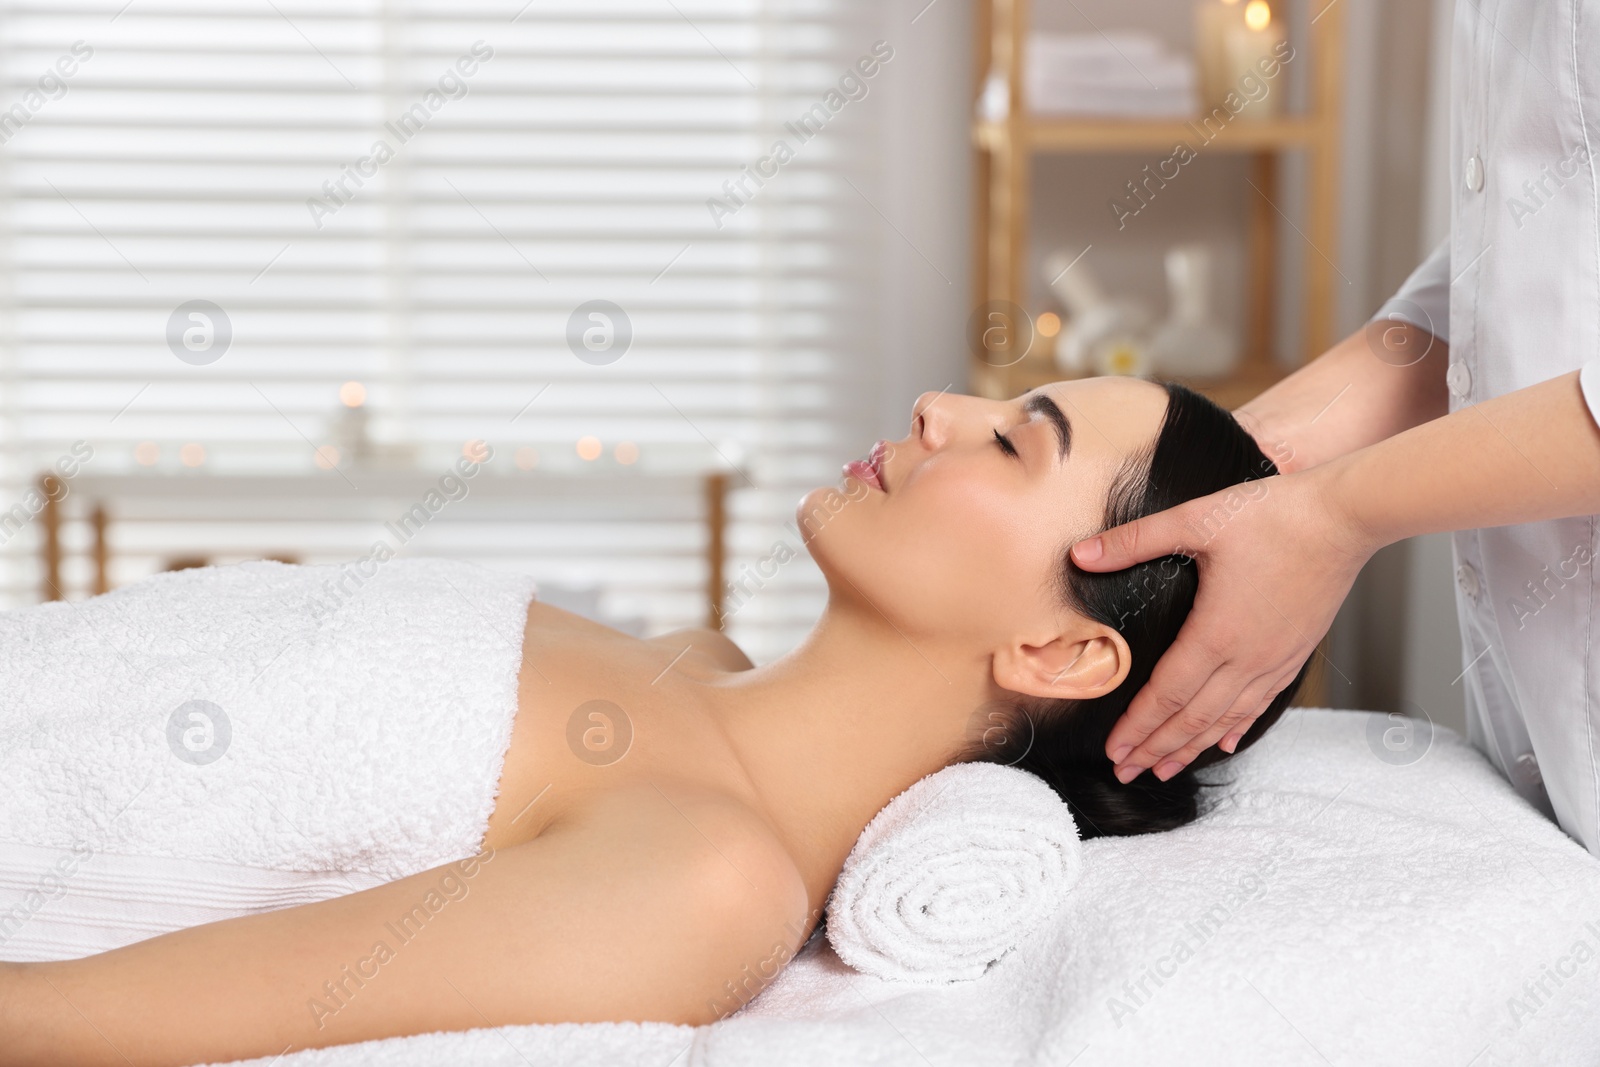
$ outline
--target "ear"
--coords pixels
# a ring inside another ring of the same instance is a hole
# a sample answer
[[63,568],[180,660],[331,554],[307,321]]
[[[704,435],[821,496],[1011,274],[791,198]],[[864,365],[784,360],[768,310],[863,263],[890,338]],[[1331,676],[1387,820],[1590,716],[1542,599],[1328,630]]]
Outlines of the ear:
[[1127,676],[1131,668],[1131,653],[1125,639],[1113,629],[1102,624],[1095,624],[1082,632],[1058,635],[1039,644],[1018,643],[1006,646],[995,653],[993,669],[996,684],[1010,691],[1039,698],[1077,700],[1099,697],[1116,689]]

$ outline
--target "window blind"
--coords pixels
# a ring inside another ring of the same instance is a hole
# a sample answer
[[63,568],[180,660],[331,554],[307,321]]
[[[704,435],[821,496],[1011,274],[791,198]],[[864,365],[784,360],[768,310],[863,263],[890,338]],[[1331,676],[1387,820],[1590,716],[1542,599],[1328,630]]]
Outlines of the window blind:
[[[38,472],[86,441],[95,477],[149,470],[189,478],[202,497],[208,476],[264,471],[346,482],[359,495],[363,462],[442,472],[464,451],[489,446],[491,471],[652,476],[734,465],[727,578],[741,587],[728,628],[758,659],[781,653],[815,616],[823,587],[790,522],[800,492],[837,479],[856,386],[874,344],[872,255],[874,110],[861,105],[893,47],[876,43],[872,12],[840,0],[551,0],[491,2],[307,0],[0,0],[0,368],[1,512],[23,498]],[[512,524],[469,515],[432,525],[407,551],[472,558],[590,596],[598,613],[652,632],[702,621],[700,526],[684,514],[621,517],[575,493],[573,507]],[[112,527],[116,585],[163,567],[175,552],[223,561],[282,551],[310,563],[350,559],[370,543],[374,522],[288,508],[272,525],[233,519],[220,499],[216,512]],[[4,540],[2,593],[12,605],[38,599],[37,521]],[[87,592],[86,524],[68,507],[66,596]],[[770,566],[780,542],[797,558]]]

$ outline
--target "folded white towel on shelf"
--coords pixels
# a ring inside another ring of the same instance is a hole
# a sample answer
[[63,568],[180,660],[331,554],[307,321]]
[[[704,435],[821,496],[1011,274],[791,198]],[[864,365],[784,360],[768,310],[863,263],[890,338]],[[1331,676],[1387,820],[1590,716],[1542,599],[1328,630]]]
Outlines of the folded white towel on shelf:
[[943,983],[977,978],[1052,917],[1083,873],[1082,843],[1067,805],[1038,776],[987,762],[951,765],[918,781],[890,802],[866,827],[846,861],[828,904],[827,937],[841,959],[858,970],[891,981]]
[[1090,117],[1187,118],[1196,112],[1196,71],[1192,56],[1173,50],[1152,34],[1135,31],[1113,31],[1106,33],[1057,33],[1034,31],[1027,39],[1024,69],[1026,104],[1034,114]]
[[56,603],[0,614],[0,895],[0,960],[40,960],[85,956],[192,924],[337,896],[474,854],[485,833],[515,715],[525,613],[535,587],[530,579],[445,560],[396,558],[373,569],[257,562],[163,574],[82,603]]

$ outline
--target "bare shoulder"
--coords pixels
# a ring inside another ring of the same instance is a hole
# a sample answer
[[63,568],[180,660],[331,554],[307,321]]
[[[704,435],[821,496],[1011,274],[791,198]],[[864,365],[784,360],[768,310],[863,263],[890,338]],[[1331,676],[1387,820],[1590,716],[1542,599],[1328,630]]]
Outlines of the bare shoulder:
[[682,780],[648,780],[613,789],[585,805],[581,813],[568,820],[567,830],[579,830],[596,841],[612,842],[655,866],[656,873],[703,889],[747,918],[781,922],[804,919],[807,900],[805,882],[796,863],[774,830],[753,807],[722,789]]
[[753,669],[753,663],[734,641],[721,632],[706,628],[687,628],[678,630],[650,639],[649,643],[671,649],[673,654],[683,652],[686,648],[708,659],[722,671],[739,671]]
[[634,921],[675,947],[671,969],[682,997],[673,1010],[675,1021],[702,1024],[735,1011],[764,988],[807,939],[819,914],[809,903],[803,875],[776,833],[754,809],[726,792],[682,781],[649,781],[609,792],[559,829],[584,835],[590,848],[606,849],[648,900]]

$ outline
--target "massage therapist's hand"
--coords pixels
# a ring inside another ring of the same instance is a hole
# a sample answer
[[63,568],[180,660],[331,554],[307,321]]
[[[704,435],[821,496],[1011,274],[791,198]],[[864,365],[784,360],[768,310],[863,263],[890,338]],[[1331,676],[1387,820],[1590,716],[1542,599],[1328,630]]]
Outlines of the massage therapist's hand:
[[1086,571],[1114,571],[1176,553],[1196,560],[1199,582],[1195,604],[1176,639],[1108,737],[1106,751],[1124,783],[1150,767],[1164,781],[1218,741],[1229,752],[1274,697],[1289,685],[1327,630],[1362,566],[1377,548],[1333,502],[1320,468],[1249,482],[1106,531],[1073,546],[1073,559]]
[[1073,558],[1085,570],[1111,571],[1180,551],[1198,560],[1199,584],[1194,608],[1150,679],[1108,737],[1107,752],[1127,781],[1149,766],[1164,780],[1220,738],[1229,752],[1273,695],[1287,685],[1324,633],[1361,567],[1377,548],[1422,534],[1600,514],[1600,430],[1583,390],[1578,370],[1456,410],[1314,466],[1231,488],[1111,530],[1073,546]]

